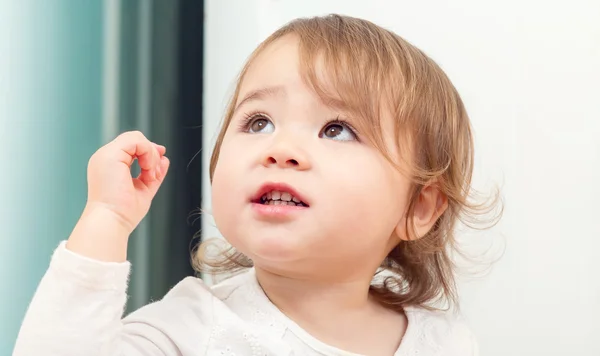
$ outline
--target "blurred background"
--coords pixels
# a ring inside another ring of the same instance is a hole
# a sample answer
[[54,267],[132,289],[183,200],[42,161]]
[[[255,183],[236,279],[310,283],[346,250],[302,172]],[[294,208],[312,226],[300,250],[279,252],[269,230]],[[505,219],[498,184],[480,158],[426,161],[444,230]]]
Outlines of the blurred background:
[[131,240],[129,255],[133,265],[128,311],[162,297],[167,290],[185,276],[193,274],[189,262],[190,245],[197,242],[199,230],[209,237],[220,235],[209,214],[198,216],[200,206],[210,213],[210,188],[207,177],[208,161],[224,109],[240,69],[253,48],[278,27],[296,17],[338,13],[365,18],[390,29],[425,51],[446,71],[462,95],[472,120],[476,137],[476,188],[488,189],[499,183],[504,193],[506,210],[502,222],[490,231],[466,233],[465,241],[503,240],[507,250],[485,278],[461,278],[462,310],[480,341],[482,355],[600,355],[600,346],[595,337],[600,331],[600,227],[597,223],[600,197],[600,3],[596,0],[561,2],[508,0],[503,2],[456,1],[262,0],[89,0],[0,0],[0,272],[3,285],[0,303],[0,355],[10,354],[24,313],[58,243],[68,237],[86,201],[86,163],[94,151],[122,131],[141,129],[150,139],[166,145],[173,167],[150,212]]
[[169,176],[157,197],[151,212],[135,232],[131,242],[129,254],[133,266],[128,311],[159,298],[180,279],[193,273],[190,264],[190,245],[200,228],[197,211],[201,204],[202,132],[202,99],[203,77],[204,5],[203,1],[92,0],[8,1],[0,0],[0,135],[1,157],[0,199],[1,272],[5,287],[1,307],[0,355],[9,355],[28,304],[57,244],[68,237],[84,206],[87,192],[86,171],[88,159],[98,148],[122,132],[135,129],[143,131],[150,139],[167,145],[172,164]]

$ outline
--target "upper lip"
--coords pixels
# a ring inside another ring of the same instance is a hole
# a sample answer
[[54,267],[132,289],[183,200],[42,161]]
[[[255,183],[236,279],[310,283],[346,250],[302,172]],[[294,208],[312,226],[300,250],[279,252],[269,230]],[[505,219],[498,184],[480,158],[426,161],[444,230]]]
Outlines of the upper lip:
[[309,202],[296,190],[291,186],[285,183],[277,182],[269,182],[264,184],[263,184],[252,198],[251,201],[257,203],[261,201],[261,199],[266,193],[274,191],[286,192],[290,194],[299,200],[307,206],[310,206]]

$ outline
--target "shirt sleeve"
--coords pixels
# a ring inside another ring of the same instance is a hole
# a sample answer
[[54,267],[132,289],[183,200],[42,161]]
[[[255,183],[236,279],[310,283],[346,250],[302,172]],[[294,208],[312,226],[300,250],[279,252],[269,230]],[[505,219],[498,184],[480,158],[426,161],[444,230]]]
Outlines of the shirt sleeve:
[[[127,322],[122,319],[127,299],[127,289],[130,266],[129,262],[119,263],[110,263],[93,260],[76,254],[66,249],[66,243],[62,242],[53,254],[49,267],[41,281],[26,313],[16,343],[13,356],[49,355],[72,356],[78,355],[177,356],[182,355],[177,346],[166,334],[149,323]],[[142,316],[145,311],[139,310]]]

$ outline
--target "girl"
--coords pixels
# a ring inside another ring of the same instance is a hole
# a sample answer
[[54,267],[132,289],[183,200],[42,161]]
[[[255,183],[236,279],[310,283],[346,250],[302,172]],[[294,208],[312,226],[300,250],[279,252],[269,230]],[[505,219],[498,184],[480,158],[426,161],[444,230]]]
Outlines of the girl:
[[[14,355],[182,355],[477,355],[477,344],[467,327],[451,315],[435,309],[437,301],[455,305],[455,289],[449,252],[453,244],[453,228],[458,219],[482,207],[468,202],[473,158],[473,145],[469,120],[458,93],[441,69],[423,53],[393,33],[364,20],[334,15],[293,21],[270,36],[253,53],[241,73],[214,151],[210,168],[214,220],[231,247],[209,259],[203,247],[196,253],[196,267],[212,267],[219,271],[252,267],[209,289],[199,278],[188,277],[175,286],[162,300],[146,306],[122,319],[130,267],[126,259],[128,236],[145,215],[169,168],[165,147],[150,142],[139,132],[126,132],[96,152],[90,160],[88,170],[89,189],[87,206],[68,240],[60,244],[24,318]],[[142,169],[140,176],[132,179],[129,166],[137,158]],[[388,277],[378,279],[380,270]]]

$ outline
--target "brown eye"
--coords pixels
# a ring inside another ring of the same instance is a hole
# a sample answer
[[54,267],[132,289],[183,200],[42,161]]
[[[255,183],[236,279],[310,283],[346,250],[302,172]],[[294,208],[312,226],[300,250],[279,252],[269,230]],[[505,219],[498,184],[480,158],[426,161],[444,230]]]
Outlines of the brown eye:
[[253,133],[269,133],[273,131],[274,130],[274,126],[271,121],[263,116],[257,116],[257,117],[253,119],[250,123],[248,128],[248,132]]
[[327,124],[320,133],[319,137],[324,138],[341,141],[353,141],[357,140],[356,135],[353,130],[348,127],[347,125],[342,122],[336,121],[338,122],[332,122]]
[[324,129],[324,134],[326,137],[333,138],[337,137],[340,133],[341,134],[344,129],[341,125],[336,124],[332,124],[328,126],[327,126],[325,130]]
[[256,119],[251,125],[251,129],[256,132],[260,132],[261,130],[265,128],[268,123],[269,122],[265,119]]

